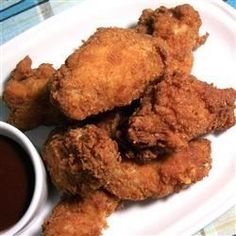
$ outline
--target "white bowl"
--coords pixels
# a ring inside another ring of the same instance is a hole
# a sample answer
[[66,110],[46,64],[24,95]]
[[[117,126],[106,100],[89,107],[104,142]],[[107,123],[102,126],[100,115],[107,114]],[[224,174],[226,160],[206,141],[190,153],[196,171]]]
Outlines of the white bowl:
[[9,138],[16,142],[24,149],[31,159],[32,164],[34,169],[35,180],[33,193],[32,198],[28,207],[24,214],[18,222],[9,228],[4,231],[0,232],[0,235],[9,236],[20,234],[30,223],[39,210],[44,204],[47,198],[47,185],[46,172],[43,163],[39,154],[33,145],[27,137],[21,131],[14,127],[4,122],[0,121],[0,134]]

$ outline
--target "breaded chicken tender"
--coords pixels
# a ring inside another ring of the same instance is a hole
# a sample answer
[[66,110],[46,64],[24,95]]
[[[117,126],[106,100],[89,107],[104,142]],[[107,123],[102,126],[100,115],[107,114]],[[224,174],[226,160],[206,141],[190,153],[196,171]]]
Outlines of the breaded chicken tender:
[[[101,187],[101,183],[85,170],[84,171],[80,161],[73,155],[73,150],[67,147],[65,141],[66,133],[73,127],[79,127],[85,124],[78,123],[71,127],[69,126],[54,129],[49,135],[42,149],[42,156],[46,167],[53,183],[57,188],[59,190],[67,194],[73,195],[77,195],[86,196],[91,192]],[[118,134],[119,130],[119,126],[123,124],[124,120],[128,120],[128,114],[131,114],[134,108],[132,104],[132,106],[128,106],[121,109],[117,109],[113,111],[106,112],[106,113],[88,120],[86,121],[89,123],[95,124],[102,129],[106,131],[110,138],[115,138]]]
[[87,171],[83,169],[81,162],[73,156],[72,150],[67,149],[65,143],[65,139],[66,129],[56,129],[51,132],[48,139],[44,145],[42,152],[42,156],[47,169],[50,175],[50,177],[53,183],[58,189],[67,194],[74,195],[86,196],[90,193],[99,188],[100,188],[101,184],[92,176]]
[[89,124],[93,124],[106,131],[110,137],[114,139],[119,138],[120,132],[122,132],[127,126],[129,118],[139,106],[139,102],[135,101],[131,104],[120,108],[116,108],[110,111],[102,113],[91,118],[85,120],[84,125]]
[[147,9],[143,10],[142,14],[139,19],[137,27],[137,31],[141,33],[149,34],[157,38],[160,38],[164,40],[167,46],[168,50],[168,54],[165,62],[167,67],[166,69],[170,74],[176,70],[182,70],[183,72],[190,73],[192,68],[193,62],[193,55],[192,51],[201,45],[204,44],[209,34],[202,35],[204,36],[199,36],[199,29],[202,23],[198,12],[191,6],[187,4],[183,5],[179,5],[174,8],[167,8],[163,6],[155,10]]
[[166,76],[163,81],[149,88],[143,98],[139,109],[130,117],[128,134],[130,139],[134,145],[148,148],[153,147],[158,147],[162,149],[172,151],[187,146],[189,141],[195,138],[210,132],[220,132],[228,129],[235,124],[235,117],[234,112],[236,95],[236,91],[232,88],[226,89],[218,89],[204,82],[197,80],[194,76],[182,73],[177,73],[172,76]]
[[130,104],[134,100],[141,96],[146,86],[152,81],[157,79],[163,72],[163,65],[157,41],[152,37],[148,35],[142,35],[131,29],[111,28],[100,28],[77,50],[71,55],[68,58],[57,74],[57,79],[53,82],[51,90],[51,96],[53,101],[67,117],[77,120],[82,120],[89,116],[118,107]]
[[119,147],[119,151],[121,152],[122,157],[130,159],[135,159],[138,161],[146,162],[161,156],[163,152],[160,148],[156,147],[145,148],[133,146],[129,141],[127,137],[127,133],[128,123],[130,117],[138,106],[135,103],[135,106],[128,106],[124,108],[116,110],[113,110],[105,114],[102,114],[99,119],[87,124],[93,124],[107,132],[110,138],[114,139],[117,143]]
[[130,117],[135,111],[139,106],[140,103],[136,102],[131,105],[110,111],[102,114],[98,117],[97,115],[93,121],[86,124],[93,124],[107,132],[110,138],[114,139],[117,143],[119,147],[119,151],[121,152],[122,157],[130,159],[135,159],[142,162],[151,161],[149,160],[155,159],[163,154],[163,150],[158,147],[149,147],[145,148],[137,146],[133,146],[129,141],[127,136],[128,122]]
[[149,163],[143,164],[123,160],[119,152],[117,143],[108,136],[107,132],[93,125],[88,125],[82,128],[72,129],[66,133],[67,146],[73,151],[75,157],[81,161],[84,169],[89,171],[98,179],[102,182],[104,188],[121,199],[138,200],[142,200],[148,198],[160,198],[179,191],[193,183],[197,182],[207,175],[211,167],[210,144],[209,140],[200,139],[189,143],[189,146],[179,152],[165,156],[161,159]]
[[97,191],[83,199],[77,197],[71,198],[66,198],[59,202],[57,206],[53,210],[50,216],[47,218],[42,227],[42,235],[45,236],[100,236],[103,228],[107,227],[106,222],[106,218],[114,211],[115,211],[119,203],[119,201],[114,197],[102,191]]
[[5,88],[3,94],[3,99],[6,103],[10,111],[8,122],[18,128],[24,131],[34,128],[40,125],[47,125],[56,124],[64,120],[63,116],[55,107],[50,104],[49,99],[49,90],[48,86],[50,81],[52,81],[55,73],[55,69],[49,64],[42,64],[36,69],[31,69],[32,60],[27,56],[17,64],[16,68],[13,71],[10,76],[10,79],[6,83]]

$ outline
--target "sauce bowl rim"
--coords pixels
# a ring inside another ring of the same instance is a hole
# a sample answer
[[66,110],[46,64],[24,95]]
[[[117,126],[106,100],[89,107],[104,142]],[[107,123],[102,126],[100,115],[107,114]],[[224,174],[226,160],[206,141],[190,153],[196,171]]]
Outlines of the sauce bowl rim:
[[[0,134],[9,138],[13,140],[19,144],[26,152],[29,156],[31,160],[34,170],[34,178],[35,176],[33,194],[27,209],[19,220],[15,224],[4,230],[0,232],[0,234],[11,235],[15,234],[24,229],[33,218],[36,212],[41,205],[43,205],[42,198],[43,195],[47,196],[47,184],[46,171],[42,160],[38,152],[35,147],[29,139],[25,134],[15,127],[5,122],[0,121]],[[1,131],[5,132],[3,135]],[[46,201],[46,196],[44,200]]]

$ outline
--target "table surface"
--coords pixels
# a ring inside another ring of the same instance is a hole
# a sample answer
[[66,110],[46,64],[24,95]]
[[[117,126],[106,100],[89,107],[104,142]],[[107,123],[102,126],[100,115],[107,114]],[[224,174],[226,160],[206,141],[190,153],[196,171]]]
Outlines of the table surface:
[[[1,26],[0,31],[0,45],[3,44],[13,38],[17,35],[32,27],[37,24],[46,19],[80,3],[87,0],[0,0],[0,22]],[[197,233],[193,236],[201,236],[205,235],[214,236],[227,236],[236,235],[236,207],[233,207],[225,213],[220,217],[202,229]],[[229,0],[224,2],[226,2],[234,8],[236,8],[236,0]]]

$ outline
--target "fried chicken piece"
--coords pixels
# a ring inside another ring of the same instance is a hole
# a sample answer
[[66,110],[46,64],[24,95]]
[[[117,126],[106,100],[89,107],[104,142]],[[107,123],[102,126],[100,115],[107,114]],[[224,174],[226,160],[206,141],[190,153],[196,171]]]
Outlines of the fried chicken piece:
[[119,125],[121,124],[124,117],[123,116],[122,112],[118,112],[120,111],[116,112],[111,112],[104,117],[103,115],[102,118],[102,119],[97,122],[95,122],[98,127],[104,130],[106,130],[109,136],[110,137],[115,138],[117,134]]
[[147,9],[143,10],[142,14],[139,19],[137,27],[137,31],[141,33],[149,34],[162,39],[166,42],[168,50],[168,54],[166,60],[166,64],[168,73],[172,73],[176,70],[182,70],[183,72],[190,73],[192,68],[193,62],[193,56],[192,51],[197,48],[201,45],[204,44],[209,34],[202,35],[204,36],[199,36],[199,29],[202,23],[198,12],[194,10],[194,8],[188,4],[184,4],[169,9],[163,6],[155,10]]
[[105,116],[100,120],[90,124],[94,124],[98,127],[104,130],[108,133],[109,137],[115,140],[117,143],[119,147],[119,151],[121,152],[122,157],[130,159],[135,159],[138,161],[146,162],[156,158],[162,155],[163,151],[161,150],[157,147],[146,148],[134,147],[129,141],[127,137],[128,120],[132,113],[128,113],[123,110],[124,111],[118,110],[120,111],[113,111]]
[[156,147],[150,147],[146,148],[138,147],[133,146],[129,141],[127,137],[127,131],[129,115],[122,112],[112,112],[112,113],[105,117],[105,119],[97,123],[91,123],[94,124],[98,127],[104,129],[108,134],[110,138],[114,139],[117,143],[119,147],[119,151],[121,152],[122,158],[134,159],[140,162],[146,162],[159,157],[164,153],[160,148]]
[[95,124],[102,129],[106,131],[110,138],[116,138],[119,134],[119,130],[121,125],[127,120],[137,106],[136,104],[132,104],[132,105],[104,113],[98,116],[88,119],[84,122],[75,124],[74,126],[54,129],[49,135],[47,140],[44,145],[42,151],[42,156],[53,183],[57,188],[67,194],[75,195],[76,194],[80,195],[85,196],[97,189],[101,187],[101,185],[98,180],[97,180],[86,171],[84,171],[80,162],[74,156],[71,150],[66,147],[65,142],[65,137],[67,132],[74,127],[80,127],[87,124]]
[[200,139],[189,143],[189,146],[179,152],[166,156],[161,159],[148,163],[142,165],[134,162],[122,160],[121,156],[119,152],[117,143],[108,136],[107,132],[93,125],[88,125],[82,128],[74,129],[67,132],[66,137],[67,147],[73,150],[73,155],[81,161],[83,168],[93,173],[94,177],[100,180],[103,184],[104,188],[121,199],[138,200],[142,200],[148,198],[160,198],[178,191],[200,180],[207,175],[211,167],[210,148],[210,143],[208,140]]
[[226,130],[235,124],[234,108],[235,108],[236,91],[232,88],[226,89],[218,89],[204,82],[197,80],[194,76],[182,73],[177,73],[172,76],[168,76],[161,82],[148,89],[141,102],[140,108],[130,117],[128,134],[130,139],[134,145],[145,147],[158,147],[164,150],[172,151],[188,145],[188,141],[199,136],[212,132],[221,132]]
[[136,147],[138,148],[132,147],[132,151],[133,150],[135,151],[135,155],[131,156],[133,155],[128,156],[128,158],[134,158],[136,159],[144,162],[153,160],[154,159],[158,158],[165,154],[167,154],[167,152],[162,150],[158,147],[152,147],[144,148]]
[[97,191],[83,199],[77,197],[73,198],[67,198],[59,202],[57,206],[53,210],[51,214],[48,218],[44,223],[42,229],[44,236],[69,236],[100,236],[103,228],[107,226],[106,223],[106,218],[114,211],[115,211],[119,203],[119,201],[114,197],[102,191]]
[[152,81],[159,78],[163,71],[163,65],[158,46],[157,40],[148,35],[142,35],[130,29],[110,28],[100,28],[77,50],[71,55],[68,58],[57,74],[57,79],[53,82],[51,91],[52,99],[59,107],[64,114],[68,117],[77,120],[82,120],[91,115],[129,104],[134,100],[140,97],[147,85]]
[[114,139],[118,139],[122,131],[127,128],[127,126],[129,118],[139,106],[139,102],[135,101],[131,104],[120,108],[116,108],[110,111],[102,113],[96,116],[92,119],[87,119],[87,122],[84,124],[93,124],[106,131],[110,137]]
[[130,117],[138,107],[139,103],[137,103],[120,109],[111,111],[106,114],[102,114],[99,119],[94,121],[86,124],[93,124],[100,128],[108,132],[109,137],[113,139],[118,143],[119,149],[123,158],[136,159],[137,161],[146,162],[159,157],[164,153],[163,150],[158,147],[149,147],[145,148],[139,146],[135,146],[130,143],[127,136],[128,122]]
[[118,143],[119,149],[123,157],[130,159],[135,159],[139,161],[148,161],[156,158],[162,154],[162,151],[157,148],[137,148],[131,145],[127,137],[128,122],[130,117],[138,107],[139,105],[138,101],[131,104],[131,105],[103,113],[90,119],[84,120],[87,121],[84,125],[89,124],[93,124],[100,128],[104,130],[108,133],[109,137],[113,139]]
[[101,187],[101,184],[82,167],[81,163],[71,152],[65,145],[65,135],[67,131],[63,129],[56,129],[52,131],[43,147],[42,154],[43,159],[46,167],[50,175],[51,180],[56,187],[63,192],[71,195],[75,195],[86,196],[90,193]]
[[10,110],[10,114],[8,120],[9,123],[24,131],[34,128],[40,125],[47,125],[56,124],[65,119],[60,112],[56,108],[50,104],[49,99],[49,90],[48,86],[50,81],[52,81],[55,73],[55,69],[49,64],[42,64],[36,69],[31,69],[32,60],[27,56],[17,64],[15,70],[11,73],[10,78],[6,83],[4,92],[3,93],[3,99],[7,105]]

